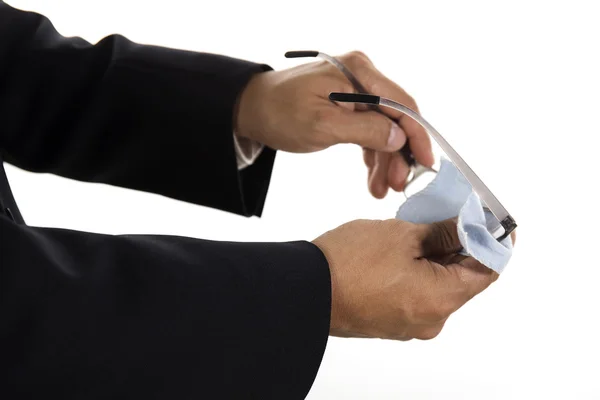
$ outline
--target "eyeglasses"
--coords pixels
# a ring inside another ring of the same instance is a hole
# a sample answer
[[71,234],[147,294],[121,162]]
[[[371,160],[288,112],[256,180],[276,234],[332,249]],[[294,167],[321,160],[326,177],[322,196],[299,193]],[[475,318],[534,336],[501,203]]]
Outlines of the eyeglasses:
[[[324,59],[337,67],[351,83],[358,93],[344,93],[334,92],[329,95],[330,101],[366,104],[370,109],[385,115],[378,106],[389,107],[410,117],[422,126],[434,139],[450,160],[467,180],[484,204],[486,209],[491,212],[504,230],[496,239],[501,242],[516,229],[517,225],[514,219],[490,190],[469,166],[436,129],[415,111],[404,105],[387,98],[369,94],[347,67],[342,64],[339,60],[324,53],[316,51],[290,51],[285,54],[285,58],[318,57]],[[428,172],[437,173],[435,169],[426,167],[416,162],[407,143],[400,151],[411,170],[404,189],[416,181],[418,177]]]

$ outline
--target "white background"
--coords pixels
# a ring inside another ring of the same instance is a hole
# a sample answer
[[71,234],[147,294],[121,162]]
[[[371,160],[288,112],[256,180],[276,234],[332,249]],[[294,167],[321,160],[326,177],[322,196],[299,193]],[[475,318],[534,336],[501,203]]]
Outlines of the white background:
[[[431,341],[396,342],[373,340],[331,339],[309,399],[463,399],[600,398],[600,353],[598,232],[597,158],[599,141],[600,43],[599,13],[596,1],[357,1],[232,1],[12,0],[12,5],[46,14],[62,34],[97,41],[107,34],[120,33],[137,42],[224,54],[269,64],[279,70],[306,60],[287,60],[283,56],[287,50],[316,49],[335,55],[356,49],[366,52],[378,68],[416,97],[424,116],[448,139],[493,190],[519,223],[517,246],[512,261],[496,284],[452,316],[441,335]],[[165,233],[220,240],[257,241],[310,240],[344,222],[359,218],[393,218],[403,196],[393,192],[383,201],[369,196],[359,147],[341,146],[311,155],[278,154],[263,219],[248,219],[148,194],[28,173],[9,167],[7,172],[28,223],[107,233]]]

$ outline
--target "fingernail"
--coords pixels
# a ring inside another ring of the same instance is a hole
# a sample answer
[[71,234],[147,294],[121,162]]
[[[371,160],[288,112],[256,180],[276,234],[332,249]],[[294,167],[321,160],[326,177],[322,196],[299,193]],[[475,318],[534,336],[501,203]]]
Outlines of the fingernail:
[[392,150],[396,150],[401,148],[405,144],[406,140],[406,135],[402,128],[398,125],[396,123],[392,123],[392,125],[389,136],[387,145],[388,149]]

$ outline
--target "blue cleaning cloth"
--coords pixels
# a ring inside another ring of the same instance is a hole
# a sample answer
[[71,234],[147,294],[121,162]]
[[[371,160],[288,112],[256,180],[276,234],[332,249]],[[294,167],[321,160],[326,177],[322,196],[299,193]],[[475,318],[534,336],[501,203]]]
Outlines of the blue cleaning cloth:
[[499,243],[490,232],[494,232],[500,225],[498,221],[489,211],[485,210],[479,197],[472,189],[471,185],[450,161],[443,157],[439,171],[433,181],[422,190],[408,198],[397,211],[396,218],[402,220],[415,223],[433,223],[458,216],[457,230],[460,241],[463,247],[462,254],[471,256],[492,270],[501,273],[510,260],[512,253],[512,240],[508,237]]

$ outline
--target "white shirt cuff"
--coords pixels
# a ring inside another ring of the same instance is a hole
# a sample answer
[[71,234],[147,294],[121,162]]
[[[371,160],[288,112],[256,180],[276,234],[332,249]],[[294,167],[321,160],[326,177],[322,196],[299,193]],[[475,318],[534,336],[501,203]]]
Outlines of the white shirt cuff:
[[260,143],[249,139],[240,137],[234,132],[234,144],[237,161],[238,170],[241,170],[253,164],[260,155],[262,151],[264,146]]

